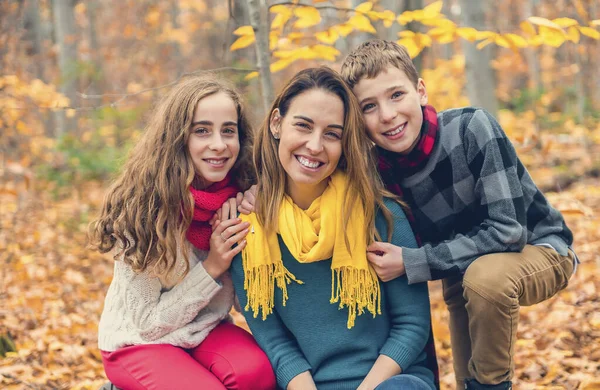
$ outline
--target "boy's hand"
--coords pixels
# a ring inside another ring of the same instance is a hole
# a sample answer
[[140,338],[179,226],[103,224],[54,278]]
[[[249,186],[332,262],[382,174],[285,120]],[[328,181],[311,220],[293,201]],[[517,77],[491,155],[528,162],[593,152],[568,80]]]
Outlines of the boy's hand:
[[239,202],[238,209],[239,212],[247,215],[253,212],[256,201],[256,190],[257,186],[253,185],[248,190],[243,193],[243,199],[240,204]]
[[367,247],[367,258],[370,263],[379,277],[383,282],[387,282],[405,274],[405,268],[402,255],[402,247],[396,246],[392,244],[383,242],[375,242]]
[[215,228],[217,222],[225,221],[229,219],[237,218],[237,208],[240,204],[243,198],[243,194],[241,192],[236,195],[236,198],[231,198],[226,201],[222,206],[222,207],[217,210],[213,216],[209,221],[209,225]]

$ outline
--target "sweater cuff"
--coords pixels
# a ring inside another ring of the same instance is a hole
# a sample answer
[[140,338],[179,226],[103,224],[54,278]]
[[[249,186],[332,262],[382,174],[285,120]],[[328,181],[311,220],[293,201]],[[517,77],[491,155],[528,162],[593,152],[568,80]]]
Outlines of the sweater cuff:
[[402,248],[402,253],[405,269],[409,284],[413,284],[428,281],[432,279],[431,272],[427,260],[426,254],[423,248]]
[[403,346],[396,343],[391,342],[387,342],[380,351],[380,355],[385,355],[389,357],[397,363],[400,367],[403,373],[413,364],[417,356],[415,353]]
[[209,275],[204,268],[201,261],[192,268],[187,276],[188,288],[192,289],[197,291],[208,300],[212,299],[220,290],[223,287]]
[[283,389],[287,389],[288,384],[293,378],[302,373],[310,370],[311,368],[309,364],[305,359],[298,357],[298,358],[291,360],[281,364],[277,367],[276,374],[277,382],[279,386]]

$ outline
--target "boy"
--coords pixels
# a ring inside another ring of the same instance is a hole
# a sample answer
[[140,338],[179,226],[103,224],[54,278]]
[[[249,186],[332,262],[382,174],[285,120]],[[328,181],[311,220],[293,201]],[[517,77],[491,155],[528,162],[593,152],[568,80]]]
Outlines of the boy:
[[406,273],[410,284],[443,278],[444,295],[450,314],[450,325],[455,374],[458,388],[475,389],[510,389],[514,368],[514,351],[520,307],[544,301],[566,287],[578,261],[571,247],[573,238],[560,213],[550,206],[518,158],[514,148],[495,119],[484,110],[471,107],[437,112],[427,104],[427,92],[405,48],[393,42],[374,40],[360,45],[347,56],[342,65],[341,73],[359,100],[369,136],[376,145],[381,173],[387,187],[407,202],[412,212],[411,224],[424,245],[417,249],[401,248],[385,243],[374,243],[369,249],[369,259],[384,282]]

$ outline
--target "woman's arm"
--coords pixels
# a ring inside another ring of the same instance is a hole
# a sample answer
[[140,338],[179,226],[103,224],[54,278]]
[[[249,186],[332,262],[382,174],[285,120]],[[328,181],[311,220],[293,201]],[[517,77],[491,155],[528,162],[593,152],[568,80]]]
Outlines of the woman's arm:
[[[299,347],[293,335],[284,324],[276,311],[271,314],[263,321],[261,315],[255,318],[252,312],[244,310],[242,312],[255,339],[268,356],[276,376],[278,384],[281,388],[293,390],[297,389],[301,390],[315,388],[310,371],[311,367]],[[230,271],[235,290],[243,309],[246,304],[247,296],[244,286],[244,273],[241,255],[237,255],[233,261]]]
[[[404,371],[411,366],[423,351],[427,342],[431,325],[430,320],[430,307],[427,283],[421,283],[409,285],[406,275],[381,284],[385,296],[386,306],[390,316],[391,326],[390,333],[384,345],[380,351],[380,356],[361,385],[360,389],[372,389],[385,380]],[[394,230],[391,243],[398,246],[409,247],[415,247],[416,243],[411,228],[400,207],[396,204],[387,204],[390,209],[395,216]],[[382,237],[387,237],[387,230],[384,222],[379,219],[377,225]]]

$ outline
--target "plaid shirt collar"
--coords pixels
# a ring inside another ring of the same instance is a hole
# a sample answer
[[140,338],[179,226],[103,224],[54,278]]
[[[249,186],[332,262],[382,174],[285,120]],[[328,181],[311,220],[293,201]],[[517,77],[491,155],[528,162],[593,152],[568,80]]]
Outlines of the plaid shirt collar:
[[416,146],[408,155],[404,155],[386,150],[378,146],[377,149],[379,156],[378,162],[379,168],[382,173],[391,169],[395,171],[393,175],[400,179],[411,176],[420,170],[427,162],[431,154],[437,138],[438,126],[437,113],[433,106],[427,105],[422,107],[423,113],[423,122],[419,136],[420,138]]

